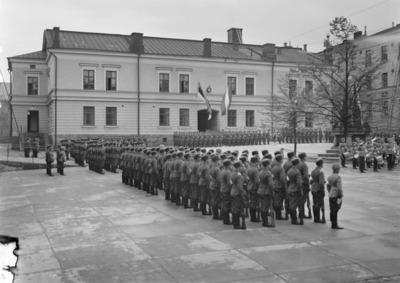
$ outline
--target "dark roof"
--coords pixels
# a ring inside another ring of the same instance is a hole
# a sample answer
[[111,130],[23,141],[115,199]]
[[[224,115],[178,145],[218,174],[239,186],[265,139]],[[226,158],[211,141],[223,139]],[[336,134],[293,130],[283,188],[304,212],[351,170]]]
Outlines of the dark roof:
[[[98,51],[127,52],[126,53],[130,52],[129,48],[131,39],[130,35],[91,33],[86,32],[64,31],[60,30],[59,35],[60,49],[74,49]],[[161,55],[184,56],[203,57],[203,40],[174,39],[170,38],[149,37],[143,36],[144,53],[149,54]],[[212,57],[223,58],[262,61],[262,45],[255,45],[243,44],[239,45],[237,50],[233,50],[233,43],[211,42]],[[277,58],[276,62],[288,62],[303,63],[308,62],[310,54],[298,48],[292,48],[276,47],[275,51]],[[54,46],[53,30],[46,29],[44,33],[43,42],[43,51]],[[31,53],[17,56],[11,58],[29,58],[44,59],[47,55],[45,51]]]
[[47,58],[47,52],[45,51],[37,51],[35,52],[29,53],[16,56],[12,57],[12,58],[21,59],[36,59],[43,60]]

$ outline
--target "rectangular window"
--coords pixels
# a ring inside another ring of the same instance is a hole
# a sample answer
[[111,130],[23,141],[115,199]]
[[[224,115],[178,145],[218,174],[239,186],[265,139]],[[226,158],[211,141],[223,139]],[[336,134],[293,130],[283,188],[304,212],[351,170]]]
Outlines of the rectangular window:
[[297,80],[289,80],[289,97],[292,98],[294,97],[296,92],[297,86]]
[[313,113],[311,112],[305,112],[305,127],[308,128],[312,128],[313,126]]
[[312,94],[313,86],[313,81],[305,81],[305,91],[307,95],[311,95]]
[[387,46],[382,46],[381,49],[381,59],[382,61],[386,61],[388,58],[387,50]]
[[169,108],[160,108],[159,111],[159,126],[169,126]]
[[370,65],[371,63],[371,50],[366,50],[366,65]]
[[167,73],[159,73],[159,92],[169,92],[169,74]]
[[110,91],[114,91],[117,90],[117,72],[115,71],[106,71],[106,90]]
[[237,124],[236,123],[237,117],[236,112],[237,114],[236,110],[229,110],[228,113],[228,125],[226,126],[231,127],[236,127]]
[[388,74],[386,73],[382,73],[382,88],[384,88],[388,87]]
[[95,71],[93,70],[83,70],[83,89],[86,90],[94,90],[95,88]]
[[231,95],[236,95],[237,93],[237,86],[236,77],[227,77],[227,85],[229,89],[229,91]]
[[179,92],[182,93],[189,93],[189,75],[187,74],[180,74],[179,77]]
[[117,107],[106,107],[106,126],[117,126]]
[[39,78],[37,77],[28,77],[28,95],[38,95],[38,82]]
[[254,127],[254,110],[246,110],[246,127]]
[[179,109],[180,121],[180,126],[189,126],[189,109]]
[[246,81],[245,86],[246,84],[246,95],[248,95],[253,96],[254,94],[254,78],[247,77],[245,80]]
[[94,126],[95,124],[95,107],[83,107],[83,125],[86,126]]

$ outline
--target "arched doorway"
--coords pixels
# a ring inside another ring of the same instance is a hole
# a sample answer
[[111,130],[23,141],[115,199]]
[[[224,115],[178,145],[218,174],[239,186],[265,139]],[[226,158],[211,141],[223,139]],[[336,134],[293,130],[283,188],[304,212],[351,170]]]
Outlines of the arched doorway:
[[208,130],[215,131],[219,130],[220,126],[219,119],[219,111],[213,110],[212,111],[212,117],[209,121],[208,119],[209,115],[207,108],[203,110],[199,110],[198,113],[198,130],[200,131],[204,131]]

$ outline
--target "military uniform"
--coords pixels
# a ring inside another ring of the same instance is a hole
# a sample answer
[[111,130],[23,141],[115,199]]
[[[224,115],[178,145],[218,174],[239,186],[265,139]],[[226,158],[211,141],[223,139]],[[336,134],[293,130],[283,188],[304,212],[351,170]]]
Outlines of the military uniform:
[[51,172],[53,161],[54,163],[54,158],[51,149],[52,149],[51,146],[49,146],[47,147],[46,156],[46,171],[47,175],[52,176],[53,176]]
[[301,212],[300,214],[300,221],[301,222],[297,223],[297,212],[296,210],[297,208],[301,209],[302,202],[301,198],[303,194],[302,187],[302,177],[300,172],[297,166],[293,165],[293,163],[296,159],[295,158],[292,162],[292,166],[289,170],[287,174],[287,176],[289,179],[289,185],[288,189],[289,199],[289,207],[291,219],[292,224],[298,224],[303,225],[303,220]]
[[[325,209],[324,205],[325,189],[324,191],[325,185],[325,179],[323,171],[321,170],[321,166],[318,166],[318,162],[322,165],[322,161],[317,161],[317,167],[313,170],[311,174],[312,180],[311,190],[313,197],[313,206],[314,222],[317,223],[325,223]],[[320,212],[322,212],[322,218],[320,218]]]

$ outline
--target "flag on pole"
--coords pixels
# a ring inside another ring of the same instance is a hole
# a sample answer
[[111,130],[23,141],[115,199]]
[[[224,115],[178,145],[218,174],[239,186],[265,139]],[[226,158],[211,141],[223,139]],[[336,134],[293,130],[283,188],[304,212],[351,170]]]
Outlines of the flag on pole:
[[211,106],[203,91],[201,87],[200,82],[198,82],[198,88],[197,99],[199,98],[205,102],[206,103],[209,115],[208,119],[209,121],[212,117],[212,111]]
[[227,86],[226,91],[223,97],[221,105],[221,116],[223,116],[227,114],[232,100],[232,96],[229,91],[229,89]]

